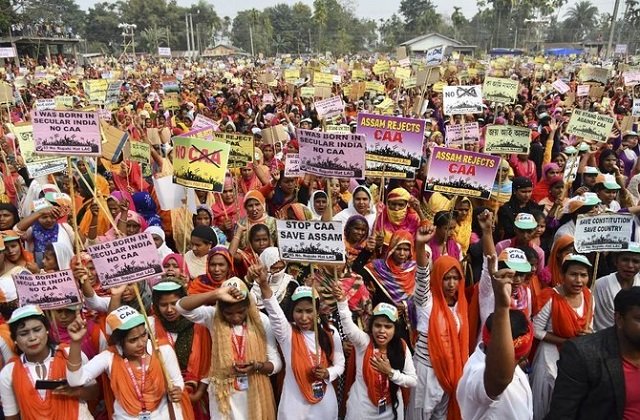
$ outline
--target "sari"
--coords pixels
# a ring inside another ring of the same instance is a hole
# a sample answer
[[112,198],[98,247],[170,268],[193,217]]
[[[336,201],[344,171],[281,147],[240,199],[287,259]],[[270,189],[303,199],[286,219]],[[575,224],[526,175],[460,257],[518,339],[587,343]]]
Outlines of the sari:
[[[196,277],[188,286],[188,295],[204,293],[218,289],[225,280],[235,275],[233,259],[227,248],[216,246],[209,251],[206,258],[205,274]],[[213,279],[208,269],[210,259],[217,255],[220,255],[225,258],[228,264],[227,278],[219,281]]]

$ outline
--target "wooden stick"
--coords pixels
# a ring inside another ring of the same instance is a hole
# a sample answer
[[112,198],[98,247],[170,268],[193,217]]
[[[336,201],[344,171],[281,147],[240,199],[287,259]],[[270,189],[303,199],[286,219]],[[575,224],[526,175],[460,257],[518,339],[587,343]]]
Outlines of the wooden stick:
[[[88,189],[92,194],[96,203],[97,203],[100,209],[104,212],[108,219],[112,227],[117,234],[118,229],[112,216],[108,209],[109,208],[105,208],[101,201],[97,198],[96,193],[97,189],[93,190],[86,180],[81,176],[80,178]],[[76,164],[72,163],[74,169],[79,172]]]
[[[187,192],[185,199],[185,202],[183,206],[183,227],[186,228],[188,224],[188,213],[189,215],[188,206],[188,191],[185,187],[185,191]],[[186,251],[187,236],[190,236],[190,232],[185,231],[183,237],[183,242],[182,246],[183,254],[186,254],[187,250]],[[186,260],[187,259],[183,258],[182,271],[183,273],[186,272]]]
[[68,175],[70,186],[71,203],[73,223],[73,228],[75,237],[74,240],[74,246],[76,255],[78,255],[83,248],[80,238],[78,228],[77,212],[75,198],[75,193],[74,182],[71,157],[69,155],[67,158],[67,163]]
[[590,291],[591,289],[593,296],[594,294],[593,299],[595,299],[595,286],[600,256],[600,252],[596,252],[596,255],[593,267],[592,279],[590,287]]
[[314,334],[315,341],[317,362],[317,366],[319,366],[321,362],[321,352],[319,342],[318,321],[318,317],[316,305],[316,299],[317,293],[315,287],[315,268],[313,264],[311,264],[312,286],[312,310]]
[[145,324],[152,344],[152,348],[159,361],[167,387],[165,395],[168,403],[169,415],[172,420],[176,419],[173,403],[169,395],[169,390],[173,388],[174,385],[166,368],[162,354],[159,350],[159,346],[154,333],[153,329],[152,329],[143,303],[137,283],[133,283],[133,286],[140,309],[145,321]]

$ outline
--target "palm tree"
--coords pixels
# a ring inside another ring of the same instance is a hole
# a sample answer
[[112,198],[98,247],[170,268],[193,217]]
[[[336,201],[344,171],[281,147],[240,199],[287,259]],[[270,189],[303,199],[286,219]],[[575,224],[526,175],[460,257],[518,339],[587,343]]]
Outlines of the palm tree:
[[597,25],[598,19],[598,7],[593,5],[590,0],[582,0],[568,10],[565,16],[564,25],[571,29],[572,29],[574,41],[581,40],[590,34],[594,30]]

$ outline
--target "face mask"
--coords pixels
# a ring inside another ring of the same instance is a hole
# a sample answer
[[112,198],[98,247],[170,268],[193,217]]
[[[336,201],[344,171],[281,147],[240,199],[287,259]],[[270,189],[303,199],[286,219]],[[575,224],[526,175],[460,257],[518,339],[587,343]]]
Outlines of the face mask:
[[387,213],[389,218],[392,223],[397,224],[401,223],[405,218],[408,210],[406,206],[405,208],[404,208],[400,210],[393,210],[387,209]]
[[271,284],[275,284],[280,282],[284,277],[285,273],[285,269],[282,270],[276,273],[272,274],[269,275],[268,282]]

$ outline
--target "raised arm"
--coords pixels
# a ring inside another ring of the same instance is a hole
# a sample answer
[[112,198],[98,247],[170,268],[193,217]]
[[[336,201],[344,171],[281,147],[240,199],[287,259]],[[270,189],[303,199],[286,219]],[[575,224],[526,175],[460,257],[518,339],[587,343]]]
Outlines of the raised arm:
[[340,283],[336,282],[333,287],[333,294],[337,301],[337,305],[343,330],[344,333],[352,344],[357,348],[364,349],[368,346],[371,339],[369,335],[363,331],[354,323],[351,312],[349,309],[346,297],[343,291]]
[[275,337],[281,346],[285,343],[290,343],[292,332],[292,328],[280,306],[277,300],[273,297],[273,293],[268,282],[267,268],[261,264],[255,264],[248,268],[247,278],[254,281],[259,285],[265,308],[267,312]]

